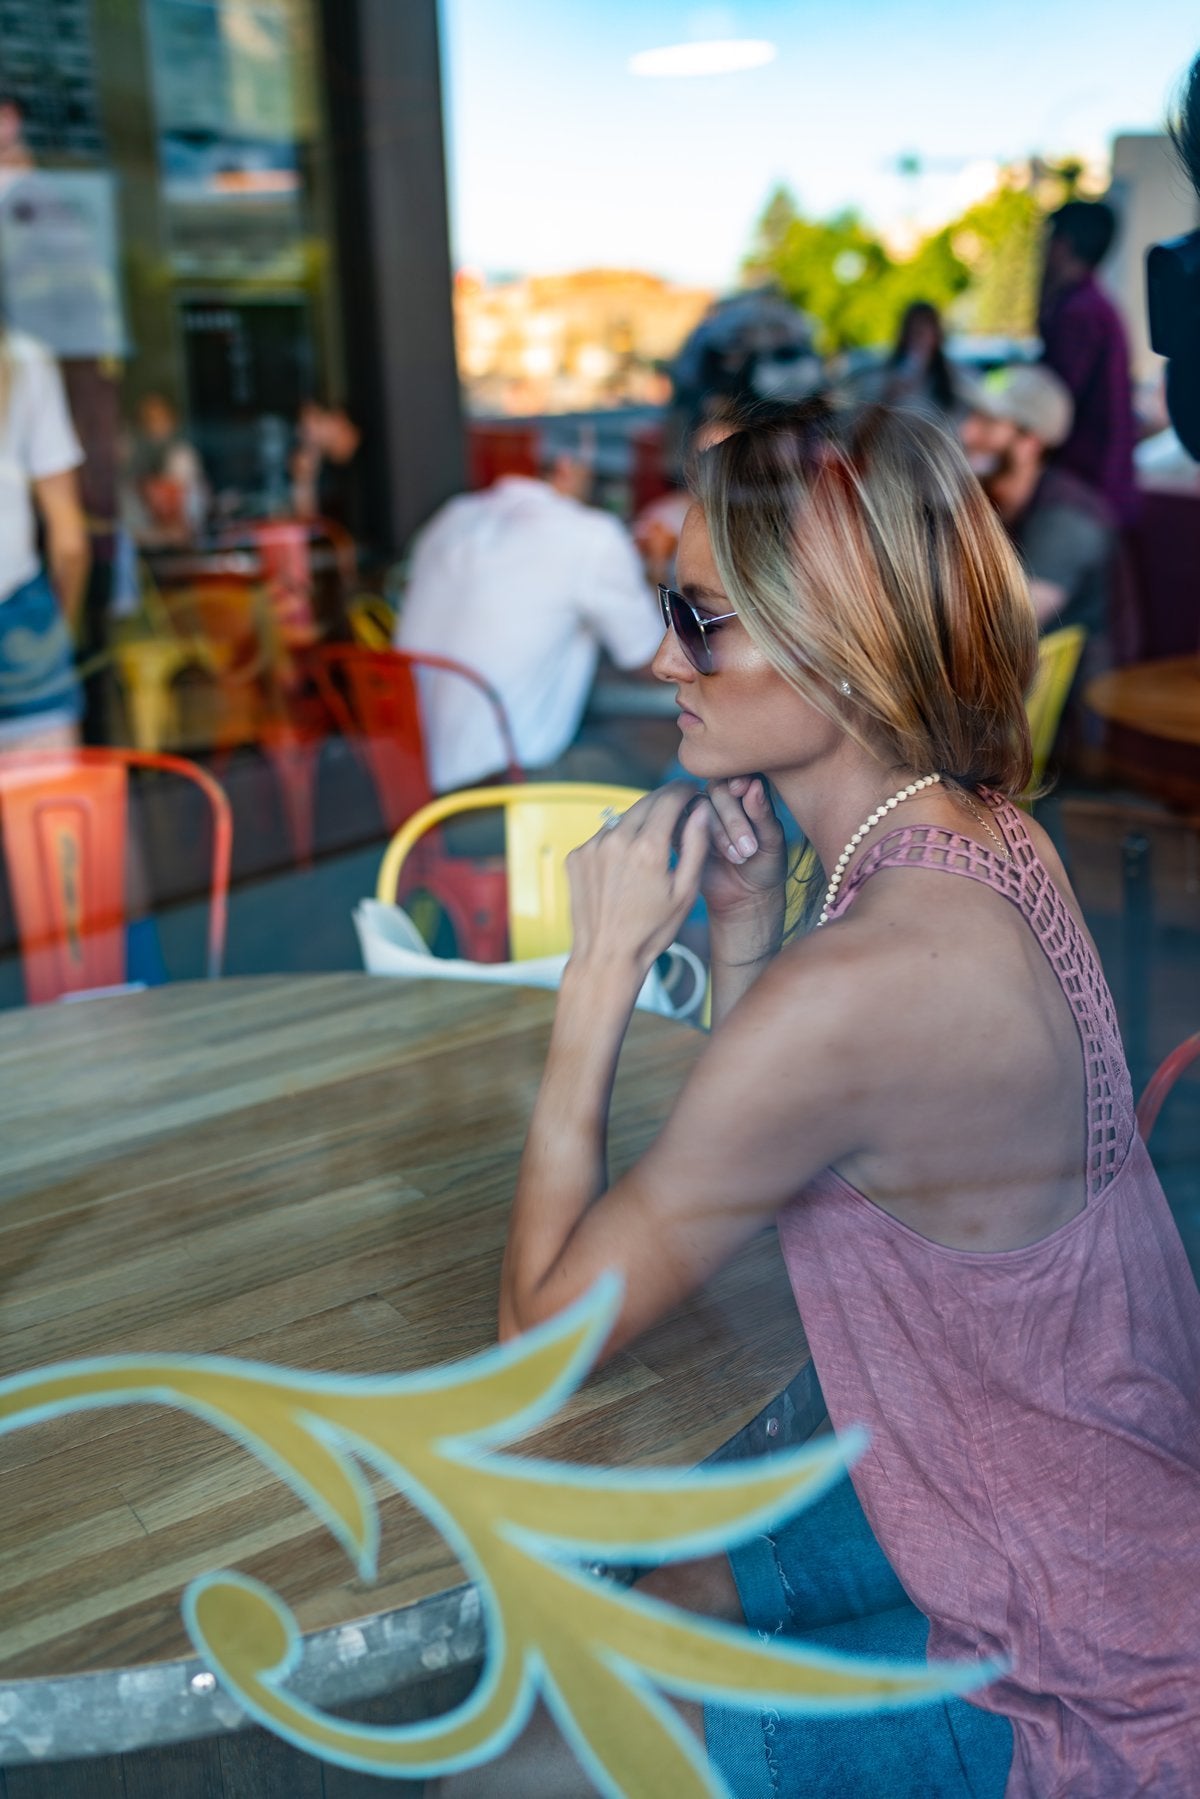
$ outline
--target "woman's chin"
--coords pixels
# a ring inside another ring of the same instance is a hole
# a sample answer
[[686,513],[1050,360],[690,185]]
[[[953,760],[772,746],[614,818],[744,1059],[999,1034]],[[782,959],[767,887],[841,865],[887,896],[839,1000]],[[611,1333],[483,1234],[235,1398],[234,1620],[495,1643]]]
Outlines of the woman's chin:
[[717,781],[734,778],[746,772],[743,767],[727,765],[723,759],[705,751],[695,735],[682,738],[678,752],[678,764],[689,774],[700,780]]

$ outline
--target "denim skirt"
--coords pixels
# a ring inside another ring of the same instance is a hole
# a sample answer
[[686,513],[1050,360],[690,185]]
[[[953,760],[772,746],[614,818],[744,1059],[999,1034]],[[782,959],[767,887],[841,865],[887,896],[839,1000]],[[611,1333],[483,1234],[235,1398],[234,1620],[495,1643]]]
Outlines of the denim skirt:
[[48,713],[76,720],[82,712],[81,692],[75,671],[71,635],[57,600],[44,572],[40,572],[0,602],[0,725],[28,719],[32,724]]
[[[1008,1720],[956,1698],[903,1709],[829,1717],[797,1716],[706,1706],[705,1729],[708,1756],[737,1799],[1002,1799],[1012,1759],[1012,1728]],[[930,1623],[907,1596],[871,1529],[848,1479],[842,1480],[780,1529],[742,1545],[729,1556],[749,1626],[769,1638],[795,1637],[827,1652],[924,1660]]]

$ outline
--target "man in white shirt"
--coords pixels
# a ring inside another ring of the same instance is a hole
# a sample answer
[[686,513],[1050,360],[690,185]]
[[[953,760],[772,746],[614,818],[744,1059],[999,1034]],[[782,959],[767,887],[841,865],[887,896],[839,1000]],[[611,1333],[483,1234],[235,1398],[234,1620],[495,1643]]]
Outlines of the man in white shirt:
[[[583,503],[593,476],[582,439],[555,428],[543,441],[544,478],[506,477],[482,492],[455,497],[439,510],[417,538],[395,641],[398,648],[448,656],[479,672],[500,693],[522,767],[542,772],[560,763],[578,731],[602,648],[621,669],[641,671],[648,665],[662,636],[661,618],[630,538],[616,519]],[[476,690],[452,675],[424,671],[421,682],[432,783],[438,792],[469,785],[501,772],[507,759],[489,707]]]

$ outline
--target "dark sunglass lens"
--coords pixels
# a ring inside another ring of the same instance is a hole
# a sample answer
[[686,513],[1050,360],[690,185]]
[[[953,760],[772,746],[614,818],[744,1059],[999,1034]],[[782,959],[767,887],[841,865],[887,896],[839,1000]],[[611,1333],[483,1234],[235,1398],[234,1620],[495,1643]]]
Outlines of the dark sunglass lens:
[[667,597],[669,604],[671,626],[689,662],[700,672],[708,672],[710,665],[704,634],[692,609],[680,595],[673,591],[668,591]]

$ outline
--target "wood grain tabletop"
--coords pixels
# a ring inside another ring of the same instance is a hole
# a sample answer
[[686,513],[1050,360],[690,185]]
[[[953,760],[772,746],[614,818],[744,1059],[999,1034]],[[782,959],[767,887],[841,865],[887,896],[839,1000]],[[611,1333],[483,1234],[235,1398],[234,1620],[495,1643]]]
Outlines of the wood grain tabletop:
[[[0,1375],[88,1354],[223,1353],[299,1368],[351,1373],[399,1373],[453,1360],[493,1343],[499,1261],[519,1153],[548,1042],[554,995],[531,989],[337,975],[201,983],[0,1015]],[[0,1438],[0,1677],[33,1678],[171,1659],[191,1653],[178,1613],[181,1590],[196,1574],[229,1567],[268,1583],[294,1609],[303,1632],[373,1616],[454,1586],[464,1575],[443,1541],[405,1501],[380,1487],[382,1535],[377,1581],[358,1580],[341,1548],[284,1484],[218,1431],[178,1411],[141,1405],[59,1417]],[[808,1357],[773,1235],[753,1242],[707,1289],[593,1377],[535,1442],[539,1452],[594,1463],[699,1462],[770,1402]],[[637,1013],[627,1040],[613,1106],[612,1169],[628,1165],[653,1137],[704,1041],[690,1029]]]

